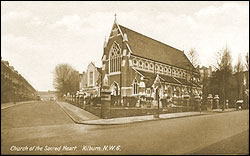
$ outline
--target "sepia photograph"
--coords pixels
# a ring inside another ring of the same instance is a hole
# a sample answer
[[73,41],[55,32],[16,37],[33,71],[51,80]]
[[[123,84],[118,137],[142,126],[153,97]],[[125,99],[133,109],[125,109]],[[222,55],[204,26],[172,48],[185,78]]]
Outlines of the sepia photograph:
[[1,1],[1,155],[249,155],[249,1]]

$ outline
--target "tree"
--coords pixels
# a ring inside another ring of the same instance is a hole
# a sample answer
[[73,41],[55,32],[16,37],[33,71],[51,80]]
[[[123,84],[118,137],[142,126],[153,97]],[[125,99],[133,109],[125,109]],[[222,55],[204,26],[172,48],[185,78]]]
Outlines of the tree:
[[191,63],[194,67],[195,69],[198,65],[198,54],[195,48],[191,48],[187,55],[187,56],[189,59]]
[[69,93],[71,94],[75,94],[79,89],[79,75],[77,71],[71,66],[68,64],[60,64],[56,66],[53,75],[54,73],[54,80],[53,84],[59,95],[59,97],[61,97],[65,94]]
[[236,65],[234,66],[235,78],[236,82],[235,80],[236,83],[237,99],[241,99],[243,98],[242,96],[243,94],[242,90],[243,84],[243,69],[244,69],[240,53],[238,56],[238,61]]
[[232,86],[231,87],[232,77],[232,60],[231,53],[228,47],[226,45],[226,48],[219,52],[218,51],[217,60],[217,66],[215,66],[215,72],[213,73],[213,77],[211,82],[210,85],[213,86],[213,91],[216,95],[217,92],[219,94],[221,103],[225,106],[225,100],[229,98],[230,91]]
[[188,67],[190,71],[190,78],[191,82],[193,82],[195,75],[195,70],[197,69],[198,65],[198,54],[195,48],[191,48],[189,52],[188,50],[187,56],[190,62],[190,63],[187,64]]

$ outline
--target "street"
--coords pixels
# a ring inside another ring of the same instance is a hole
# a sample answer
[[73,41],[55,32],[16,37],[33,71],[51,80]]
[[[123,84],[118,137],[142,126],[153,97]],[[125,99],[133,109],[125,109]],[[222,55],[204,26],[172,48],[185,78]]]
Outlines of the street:
[[[249,142],[249,110],[238,111],[215,114],[164,120],[151,121],[121,125],[91,125],[75,124],[59,106],[53,101],[37,101],[32,103],[22,104],[1,110],[1,154],[249,154],[248,146]],[[34,147],[29,151],[30,147]]]

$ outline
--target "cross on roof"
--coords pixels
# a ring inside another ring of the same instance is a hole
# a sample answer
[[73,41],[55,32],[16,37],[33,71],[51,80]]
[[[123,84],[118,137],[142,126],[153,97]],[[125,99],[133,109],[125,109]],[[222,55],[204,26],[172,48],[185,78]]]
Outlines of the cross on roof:
[[114,16],[115,16],[115,23],[117,21],[116,16],[117,16],[116,12]]

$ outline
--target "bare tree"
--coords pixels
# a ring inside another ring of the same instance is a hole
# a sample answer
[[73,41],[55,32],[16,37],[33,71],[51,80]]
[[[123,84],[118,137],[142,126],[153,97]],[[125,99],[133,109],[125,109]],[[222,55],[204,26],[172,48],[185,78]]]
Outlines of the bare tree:
[[218,87],[222,102],[223,102],[223,106],[225,106],[225,101],[230,90],[229,88],[231,87],[230,85],[230,81],[232,74],[232,61],[231,52],[227,46],[222,51],[218,53],[217,63],[216,72],[216,78],[219,83],[215,84],[219,86],[216,87]]
[[195,69],[198,65],[198,54],[195,48],[191,48],[187,55],[187,56],[189,59],[191,63],[194,67]]
[[53,84],[55,88],[58,92],[60,97],[68,93],[75,94],[75,93],[79,88],[79,75],[77,71],[71,66],[68,64],[60,64],[56,66],[54,72],[54,80]]
[[240,54],[238,56],[238,60],[236,65],[234,67],[234,72],[239,73],[237,72],[242,72],[244,68],[242,61],[242,58]]
[[193,82],[195,73],[196,69],[197,71],[198,63],[198,54],[195,48],[191,48],[189,52],[188,50],[187,56],[190,62],[190,63],[187,64],[188,67],[190,71],[190,78],[191,82]]

